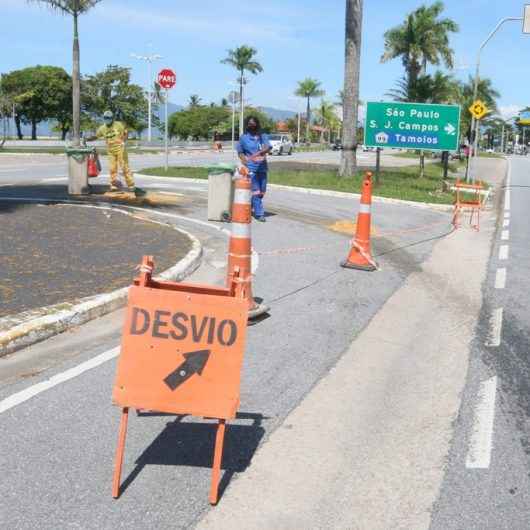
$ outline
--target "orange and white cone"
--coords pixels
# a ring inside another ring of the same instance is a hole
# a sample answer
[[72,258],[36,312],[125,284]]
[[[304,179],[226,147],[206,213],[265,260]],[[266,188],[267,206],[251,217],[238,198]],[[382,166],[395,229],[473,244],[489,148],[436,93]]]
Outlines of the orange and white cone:
[[251,228],[251,185],[247,168],[239,168],[239,177],[235,181],[235,188],[232,212],[231,235],[229,245],[227,271],[227,283],[230,288],[234,285],[236,297],[241,297],[248,301],[249,309],[249,318],[251,319],[266,313],[269,309],[265,304],[256,302],[252,294],[252,267],[251,263],[252,257]]
[[362,187],[361,197],[355,236],[351,243],[351,250],[346,260],[341,263],[341,267],[368,271],[373,271],[377,270],[377,264],[371,254],[370,234],[371,226],[372,176],[372,172],[366,172]]

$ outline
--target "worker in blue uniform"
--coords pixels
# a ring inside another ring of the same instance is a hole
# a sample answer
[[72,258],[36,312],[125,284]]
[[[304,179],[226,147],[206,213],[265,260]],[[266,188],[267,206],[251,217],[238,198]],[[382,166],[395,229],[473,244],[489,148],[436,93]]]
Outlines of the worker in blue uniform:
[[240,160],[248,169],[251,177],[252,193],[252,211],[253,215],[257,220],[262,222],[266,221],[263,203],[263,198],[266,192],[268,168],[266,156],[271,150],[271,146],[267,135],[261,131],[261,125],[259,119],[254,116],[249,116],[245,121],[245,133],[241,135],[237,146],[237,150]]

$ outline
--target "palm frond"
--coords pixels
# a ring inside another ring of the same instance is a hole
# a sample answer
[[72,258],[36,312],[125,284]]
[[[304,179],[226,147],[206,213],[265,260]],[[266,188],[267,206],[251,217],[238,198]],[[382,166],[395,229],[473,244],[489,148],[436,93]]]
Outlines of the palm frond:
[[78,15],[83,14],[91,9],[102,0],[26,0],[31,3],[38,3],[47,5],[50,9],[65,13],[63,14]]

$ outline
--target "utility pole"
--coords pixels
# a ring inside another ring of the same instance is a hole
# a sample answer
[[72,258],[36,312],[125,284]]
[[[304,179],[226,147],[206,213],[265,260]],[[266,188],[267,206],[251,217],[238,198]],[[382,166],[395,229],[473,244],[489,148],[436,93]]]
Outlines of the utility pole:
[[157,60],[164,58],[160,55],[156,54],[152,54],[144,56],[133,53],[131,53],[130,56],[136,59],[146,61],[148,66],[148,142],[150,143],[152,140],[152,114],[153,86],[152,63]]
[[[493,30],[479,48],[477,56],[474,84],[473,97],[473,102],[476,101],[478,94],[478,86],[480,79],[480,69],[481,55],[482,51],[488,43],[505,23],[511,21],[523,21],[523,33],[530,33],[530,6],[525,6],[524,15],[523,17],[506,17],[500,20]],[[478,155],[478,122],[472,115],[471,131],[476,131],[475,135],[473,152],[471,153],[473,162],[473,172],[475,171],[476,163],[476,158]],[[466,172],[466,181],[470,182],[470,164],[467,165]]]

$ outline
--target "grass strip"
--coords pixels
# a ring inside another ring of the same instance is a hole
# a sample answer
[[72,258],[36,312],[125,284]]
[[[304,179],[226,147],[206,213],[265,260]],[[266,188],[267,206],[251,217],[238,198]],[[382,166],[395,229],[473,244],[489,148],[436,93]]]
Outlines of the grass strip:
[[[447,190],[442,178],[442,166],[438,163],[426,165],[424,178],[418,178],[418,167],[383,168],[381,172],[379,185],[374,184],[374,195],[382,197],[421,202],[445,204],[452,204],[454,200],[454,193]],[[327,190],[358,193],[363,179],[364,171],[360,171],[353,177],[339,178],[335,170],[327,169],[295,169],[275,168],[272,163],[269,170],[269,183],[306,188],[313,188]],[[141,169],[140,173],[148,175],[178,178],[182,177],[208,179],[208,169],[204,167],[169,167],[167,173],[163,167]],[[451,172],[456,172],[460,167],[450,163]],[[455,180],[451,176],[450,181]]]

